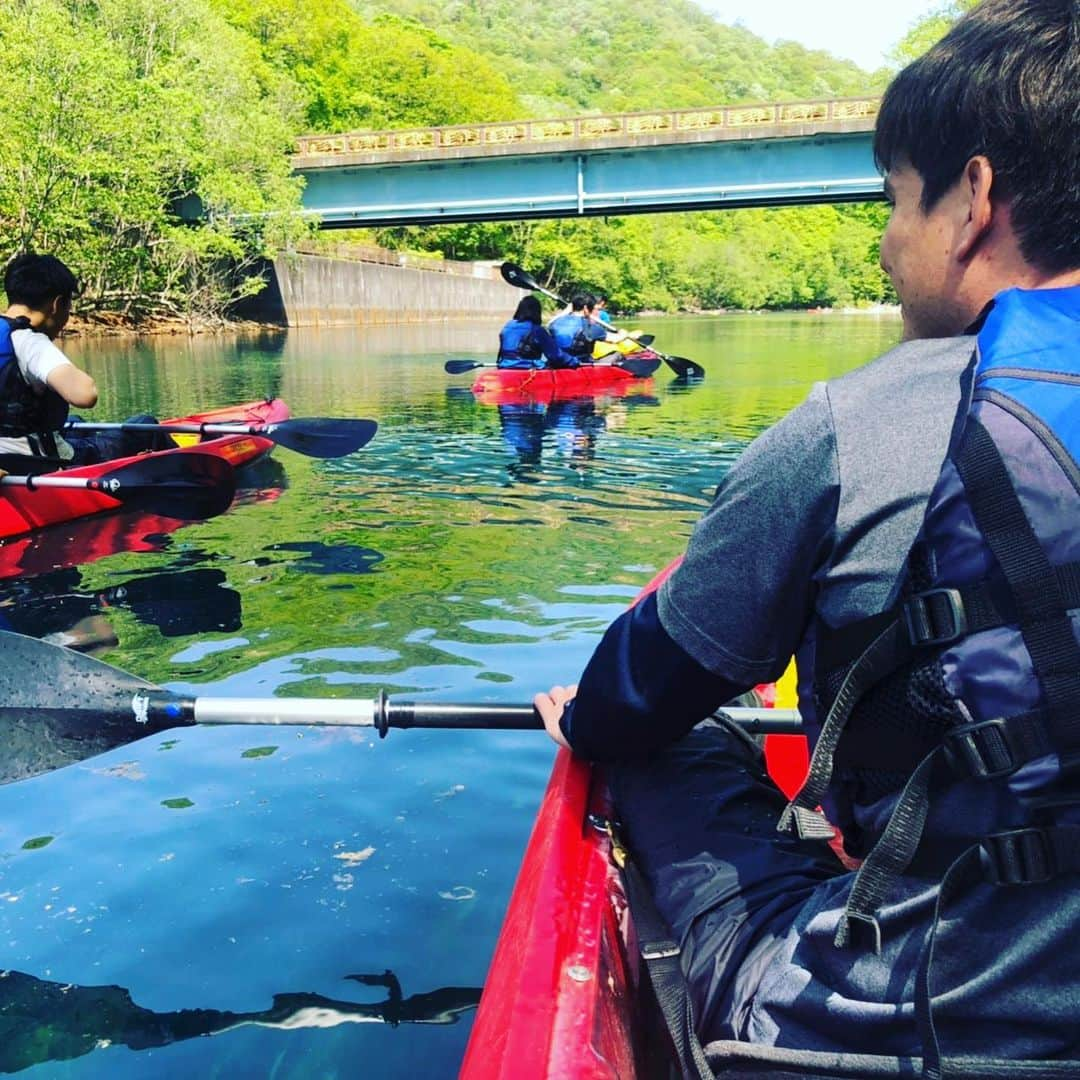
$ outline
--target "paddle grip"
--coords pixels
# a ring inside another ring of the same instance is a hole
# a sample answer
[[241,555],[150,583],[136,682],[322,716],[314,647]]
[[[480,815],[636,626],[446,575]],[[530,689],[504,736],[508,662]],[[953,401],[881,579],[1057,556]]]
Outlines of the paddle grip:
[[385,737],[391,727],[402,729],[409,728],[491,730],[530,730],[542,728],[543,723],[535,709],[530,705],[458,704],[419,702],[391,702],[381,689],[375,700],[375,726],[381,737]]

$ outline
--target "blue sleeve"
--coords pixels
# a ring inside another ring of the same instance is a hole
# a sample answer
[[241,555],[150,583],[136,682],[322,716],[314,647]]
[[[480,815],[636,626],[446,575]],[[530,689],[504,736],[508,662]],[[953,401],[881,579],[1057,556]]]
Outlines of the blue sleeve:
[[676,740],[721,705],[749,689],[708,672],[673,641],[660,623],[655,595],[649,595],[610,625],[581,677],[576,698],[566,707],[561,720],[561,730],[576,753],[594,762],[643,757]]
[[557,363],[562,359],[562,354],[557,343],[551,333],[543,327],[538,327],[536,331],[537,338],[540,343],[544,357],[550,362]]

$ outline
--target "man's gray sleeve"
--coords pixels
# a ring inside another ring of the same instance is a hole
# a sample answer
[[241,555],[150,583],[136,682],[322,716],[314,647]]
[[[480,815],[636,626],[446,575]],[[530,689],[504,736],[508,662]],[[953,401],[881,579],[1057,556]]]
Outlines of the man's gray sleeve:
[[795,652],[813,610],[817,579],[833,545],[839,492],[836,443],[826,386],[816,384],[805,401],[749,445],[720,485],[713,504],[695,527],[683,564],[662,586],[657,599],[661,624],[678,645],[706,669],[733,682],[748,685],[778,678]]

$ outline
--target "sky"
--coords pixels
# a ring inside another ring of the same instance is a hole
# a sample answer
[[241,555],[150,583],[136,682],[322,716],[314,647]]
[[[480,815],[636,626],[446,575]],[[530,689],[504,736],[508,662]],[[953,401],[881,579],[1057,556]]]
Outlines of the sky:
[[900,40],[915,20],[942,6],[939,0],[780,0],[697,0],[699,6],[719,17],[725,23],[741,22],[747,29],[771,43],[782,38],[796,41],[809,48],[826,50],[837,56],[853,60],[866,70],[875,70],[885,63],[885,53]]

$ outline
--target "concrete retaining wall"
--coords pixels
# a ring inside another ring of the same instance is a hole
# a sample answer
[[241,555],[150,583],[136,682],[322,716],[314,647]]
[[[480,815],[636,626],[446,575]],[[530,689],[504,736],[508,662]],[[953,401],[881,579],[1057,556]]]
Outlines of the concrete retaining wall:
[[336,326],[410,322],[494,316],[509,318],[522,293],[499,279],[491,278],[486,267],[476,268],[486,276],[469,277],[457,274],[300,254],[278,256],[268,268],[268,287],[258,296],[243,304],[242,317],[291,326]]

